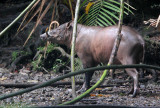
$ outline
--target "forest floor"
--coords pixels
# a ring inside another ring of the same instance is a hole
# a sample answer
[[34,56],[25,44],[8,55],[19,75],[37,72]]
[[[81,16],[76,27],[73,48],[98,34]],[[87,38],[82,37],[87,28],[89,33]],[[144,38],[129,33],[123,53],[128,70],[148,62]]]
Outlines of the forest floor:
[[[105,83],[104,81],[103,85],[108,85],[106,84],[113,85],[113,86],[106,87],[102,87],[98,88],[91,93],[90,96],[86,97],[77,103],[78,105],[87,104],[99,104],[116,105],[125,106],[152,107],[160,107],[160,81],[159,79],[156,83],[150,80],[143,82],[140,83],[140,94],[134,98],[130,97],[132,96],[130,95],[125,94],[129,91],[130,87],[130,83],[126,82],[120,85],[115,83],[114,81],[118,80],[118,81],[122,80],[129,79],[126,74],[122,72],[119,76],[118,74],[115,79],[108,82],[109,77],[107,77]],[[71,86],[69,85],[60,85],[62,86],[51,87],[51,86],[38,89],[22,95],[20,95],[5,99],[1,101],[0,102],[0,106],[7,106],[5,105],[14,106],[16,105],[21,106],[51,106],[59,104],[72,99],[71,92]],[[5,69],[0,68],[0,84],[28,84],[39,83],[44,82],[50,79],[55,78],[63,74],[59,73],[57,74],[55,73],[49,74],[51,73],[35,72],[31,71],[24,68],[20,70],[17,72],[12,73]],[[1,86],[0,87],[0,94],[2,95],[11,93],[19,90],[23,88],[9,88]],[[99,77],[100,79],[100,74],[95,74],[93,78],[92,82],[95,82]],[[65,78],[67,79],[61,80],[61,82],[70,81],[70,78]],[[77,89],[78,89],[82,86],[78,85],[76,85]]]

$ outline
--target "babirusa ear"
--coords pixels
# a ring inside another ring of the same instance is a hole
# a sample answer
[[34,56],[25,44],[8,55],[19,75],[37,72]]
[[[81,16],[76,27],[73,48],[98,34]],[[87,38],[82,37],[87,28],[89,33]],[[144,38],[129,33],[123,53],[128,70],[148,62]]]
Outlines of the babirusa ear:
[[70,29],[72,26],[72,21],[69,21],[66,26],[67,29]]

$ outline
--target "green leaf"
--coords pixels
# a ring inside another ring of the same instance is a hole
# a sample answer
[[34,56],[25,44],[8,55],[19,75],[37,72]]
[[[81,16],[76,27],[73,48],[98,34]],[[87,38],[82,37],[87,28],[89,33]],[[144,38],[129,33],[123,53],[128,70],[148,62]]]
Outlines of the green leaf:
[[119,18],[112,13],[107,10],[102,8],[102,10],[110,15],[116,19],[119,20]]
[[100,23],[106,25],[104,26],[108,26],[108,24],[107,24],[102,20],[99,18],[97,19],[97,23],[100,22]]
[[119,5],[120,7],[120,3],[114,0],[107,0],[109,1]]
[[[99,14],[100,17],[110,25],[113,25],[109,22],[111,21],[106,20],[108,19],[103,16]],[[107,26],[108,26],[108,25],[107,24]]]
[[[124,8],[125,9],[131,13],[132,14],[134,14],[129,8],[125,6],[126,5],[132,8],[132,6],[131,6],[125,2]],[[120,5],[120,3],[114,0],[107,0],[109,1],[116,4]],[[134,7],[133,9],[135,9]]]
[[118,6],[114,5],[109,2],[104,1],[104,3],[114,8],[119,10],[120,8],[120,3]]
[[97,24],[100,26],[104,27],[104,25],[103,24],[98,22],[98,21],[95,22],[98,23],[94,25],[97,26]]
[[101,11],[100,13],[104,15],[114,24],[116,24],[114,20],[110,17],[107,15],[105,15],[105,13]]
[[85,19],[86,21],[87,17],[85,13],[78,19],[79,24],[80,23],[83,23],[84,21]]
[[121,11],[119,10],[107,5],[105,5],[103,6],[109,9],[119,13]]
[[[119,13],[120,12],[120,8],[107,2],[104,2],[106,5],[103,6],[109,9]],[[125,11],[123,12],[127,15],[129,14]],[[128,9],[128,11],[129,11],[129,10]]]
[[80,6],[81,9],[86,3],[87,5],[87,0],[84,0]]
[[87,24],[88,25],[94,25],[95,23],[95,18],[94,20],[90,20]]

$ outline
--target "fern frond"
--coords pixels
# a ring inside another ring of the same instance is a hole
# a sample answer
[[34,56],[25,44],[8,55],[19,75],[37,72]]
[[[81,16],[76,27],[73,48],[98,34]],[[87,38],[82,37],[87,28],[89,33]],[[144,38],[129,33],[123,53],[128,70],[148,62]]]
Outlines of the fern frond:
[[[87,9],[87,14],[84,13],[79,19],[78,22],[79,22],[86,25],[93,26],[93,25],[96,26],[107,26],[111,25],[116,24],[116,20],[119,20],[120,4],[120,3],[115,0],[98,0],[94,2],[94,4],[88,8]],[[130,10],[131,6],[129,4],[125,4],[124,9],[125,7],[124,14],[128,15],[128,12],[133,14],[134,13]],[[83,3],[83,7],[87,2],[86,0]],[[90,4],[89,5],[90,1],[87,6],[91,5]]]

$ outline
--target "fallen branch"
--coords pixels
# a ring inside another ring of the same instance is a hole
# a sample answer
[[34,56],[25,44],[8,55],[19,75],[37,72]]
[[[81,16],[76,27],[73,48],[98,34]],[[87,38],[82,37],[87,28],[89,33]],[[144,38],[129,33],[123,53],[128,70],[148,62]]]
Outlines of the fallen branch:
[[[66,57],[70,59],[71,57],[69,54],[64,51],[65,50],[60,47],[55,47],[51,50],[57,50],[61,52],[62,56]],[[44,53],[44,51],[38,51],[34,57],[33,60],[37,58],[39,54]]]
[[[13,88],[11,87],[20,88],[25,88],[35,86],[40,84],[42,83],[36,83],[32,84],[0,84],[0,86],[2,86],[6,88]],[[49,85],[53,87],[60,86],[61,86],[64,85],[62,86],[67,85],[71,85],[71,82],[56,82],[56,83]],[[77,85],[81,85],[84,83],[82,82],[76,82]]]
[[[43,83],[26,84],[19,84],[11,83],[9,84],[0,84],[0,86],[2,86],[6,88],[13,88],[11,87],[16,88],[26,88],[34,86],[41,84]],[[120,81],[111,81],[111,84],[112,82],[117,84],[112,84],[103,85],[99,86],[99,88],[112,87],[116,86],[120,86],[124,83],[131,82],[133,82],[133,80],[124,80],[126,81],[122,80],[118,80]],[[56,83],[49,85],[53,87],[60,86],[64,87],[64,85],[71,86],[71,82],[56,82]],[[139,78],[140,83],[142,81],[148,82],[146,81],[151,80],[151,78]],[[80,83],[80,81],[75,83],[77,84],[75,85],[83,85],[83,84],[82,80]],[[95,83],[91,82],[91,86],[92,85]]]
[[71,57],[69,54],[64,51],[65,50],[60,47],[54,47],[53,50],[57,50],[61,52],[62,56],[67,57],[70,59]]
[[11,70],[12,72],[16,70],[17,66],[17,65],[21,60],[25,59],[29,58],[27,59],[32,58],[32,54],[27,54],[29,55],[23,55],[16,58],[11,64]]
[[[0,86],[2,86],[6,88],[26,88],[34,86],[41,84],[41,83],[27,84],[13,84],[9,83],[11,84],[0,84]],[[50,86],[55,87],[60,86],[64,87],[64,85],[71,86],[71,82],[57,82],[55,83],[50,85]],[[110,87],[119,86],[119,84],[108,84],[106,85],[98,86],[102,88],[106,87]],[[76,82],[76,85],[83,85],[83,82]],[[92,85],[95,83],[91,82],[91,86]]]

